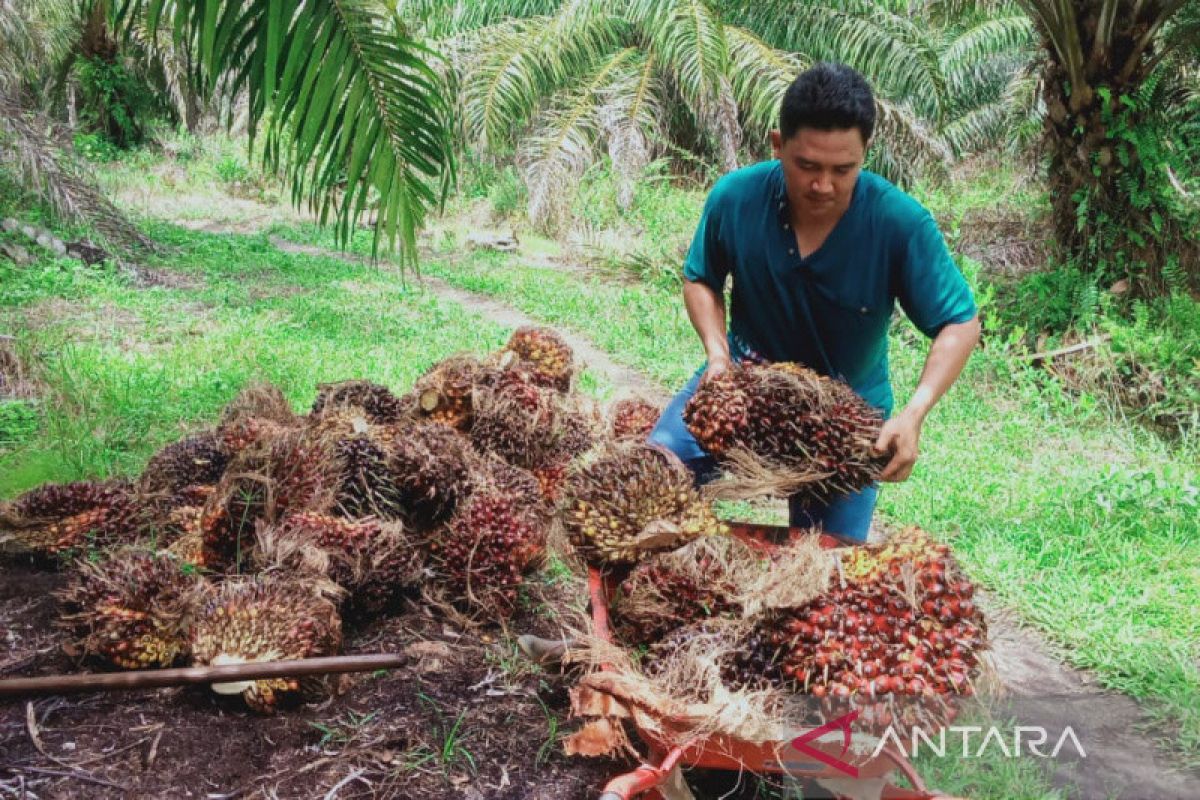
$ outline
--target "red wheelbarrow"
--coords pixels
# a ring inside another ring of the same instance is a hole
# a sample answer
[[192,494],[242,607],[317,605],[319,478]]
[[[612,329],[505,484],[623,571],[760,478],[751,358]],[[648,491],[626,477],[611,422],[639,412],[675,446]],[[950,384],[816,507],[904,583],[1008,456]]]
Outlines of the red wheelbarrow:
[[[671,800],[675,795],[668,786],[675,768],[703,768],[785,776],[792,779],[817,782],[837,797],[862,798],[886,798],[890,800],[951,800],[928,789],[904,754],[886,745],[871,754],[857,754],[849,750],[849,725],[837,726],[831,723],[799,736],[804,743],[801,750],[788,741],[754,743],[718,733],[689,736],[688,725],[658,718],[652,726],[640,724],[638,714],[630,716],[637,735],[649,752],[646,762],[632,771],[608,781],[599,800]],[[593,635],[610,642],[609,599],[615,582],[595,568],[588,569]],[[768,550],[801,535],[813,535],[810,531],[782,526],[729,523],[731,533],[751,545]],[[820,533],[823,547],[838,547],[846,543],[834,537]],[[912,788],[899,787],[890,782],[890,776],[897,771],[905,777]]]

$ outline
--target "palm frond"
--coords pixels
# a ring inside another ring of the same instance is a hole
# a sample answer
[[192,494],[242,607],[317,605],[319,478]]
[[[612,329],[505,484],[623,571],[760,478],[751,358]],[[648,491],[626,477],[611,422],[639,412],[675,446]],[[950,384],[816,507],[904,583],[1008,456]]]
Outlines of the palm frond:
[[21,85],[41,84],[70,51],[78,39],[77,3],[71,0],[0,0],[0,90],[14,91]]
[[50,133],[53,123],[43,115],[24,109],[11,97],[0,93],[0,165],[11,170],[22,187],[44,201],[61,220],[90,226],[105,242],[123,252],[129,252],[135,249],[153,249],[153,243],[84,176],[84,172],[55,142]]
[[947,45],[941,55],[942,71],[947,74],[968,70],[972,64],[991,59],[998,55],[1015,53],[1030,54],[1036,43],[1035,31],[1031,20],[1025,14],[992,18],[961,32]]
[[952,153],[941,137],[916,113],[906,106],[876,97],[877,115],[876,132],[868,159],[868,165],[898,185],[910,185],[917,177],[928,176],[939,177],[944,175],[952,162]]
[[605,98],[610,94],[614,80],[618,80],[621,73],[635,63],[637,54],[635,48],[625,48],[613,54],[578,87],[561,93],[535,123],[536,133],[525,140],[518,156],[529,191],[529,218],[538,228],[554,230],[560,223],[572,196],[563,188],[573,184],[592,162],[600,128],[599,113]]
[[626,210],[632,206],[635,182],[658,151],[656,142],[662,140],[663,101],[664,87],[658,76],[654,60],[642,53],[636,53],[632,61],[632,68],[618,73],[611,85],[604,90],[605,97],[598,113],[599,123],[617,179],[617,199],[619,208]]
[[735,26],[726,26],[726,35],[729,42],[731,83],[734,95],[741,110],[741,117],[747,134],[752,140],[765,141],[770,131],[778,127],[780,104],[784,93],[799,73],[812,65],[803,55],[779,50],[771,46],[747,29]]
[[593,2],[575,2],[565,7],[556,16],[509,20],[481,30],[467,48],[475,55],[469,58],[459,79],[463,87],[461,103],[465,129],[469,138],[485,145],[510,141],[515,132],[534,116],[543,98],[561,89],[608,56],[618,47],[627,27],[623,20],[604,11],[601,3]]
[[403,264],[414,260],[416,252],[416,232],[428,209],[439,201],[453,174],[448,108],[442,82],[428,64],[436,55],[411,40],[383,4],[366,0],[256,0],[240,3],[212,0],[184,3],[171,0],[133,0],[136,12],[146,11],[150,28],[166,13],[176,38],[193,47],[208,90],[222,75],[233,74],[232,92],[248,92],[250,132],[265,132],[265,163],[289,176],[295,203],[306,202],[324,223],[334,213],[339,240],[345,242],[368,206],[377,203],[375,247],[397,248]]
[[399,0],[396,5],[397,13],[418,32],[431,39],[444,39],[492,25],[505,20],[552,15],[564,4],[564,0]]

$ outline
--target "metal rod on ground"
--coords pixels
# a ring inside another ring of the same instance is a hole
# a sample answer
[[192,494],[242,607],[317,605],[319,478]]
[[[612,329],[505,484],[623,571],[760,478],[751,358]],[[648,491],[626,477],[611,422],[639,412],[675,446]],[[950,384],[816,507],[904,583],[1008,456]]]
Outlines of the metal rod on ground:
[[95,691],[114,691],[287,677],[368,671],[401,667],[408,659],[400,654],[379,653],[231,665],[106,673],[40,676],[32,678],[12,678],[0,680],[0,698],[47,694],[60,694]]

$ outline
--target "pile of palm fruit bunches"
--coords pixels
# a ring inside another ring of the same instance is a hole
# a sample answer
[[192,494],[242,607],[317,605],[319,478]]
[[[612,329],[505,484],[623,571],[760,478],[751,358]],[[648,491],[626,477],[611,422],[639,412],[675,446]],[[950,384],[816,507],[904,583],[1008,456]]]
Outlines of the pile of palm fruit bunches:
[[[138,480],[87,481],[36,488],[0,506],[0,545],[32,554],[48,565],[70,564],[71,574],[60,595],[71,651],[125,669],[288,660],[336,654],[342,645],[342,619],[355,623],[395,611],[417,593],[439,592],[468,613],[501,619],[514,613],[523,579],[543,560],[551,527],[559,527],[574,559],[611,573],[634,602],[614,604],[614,622],[628,645],[655,645],[719,615],[741,613],[721,563],[685,546],[727,532],[677,457],[645,442],[662,409],[641,399],[618,400],[605,415],[574,390],[576,367],[570,346],[551,329],[522,327],[497,354],[453,356],[434,365],[402,396],[365,380],[320,385],[311,411],[298,416],[278,390],[266,384],[248,387],[227,406],[215,427],[166,446],[153,457]],[[973,679],[984,628],[966,582],[954,575],[945,550],[919,537],[884,549],[856,548],[845,573],[850,582],[805,607],[768,614],[727,669],[742,681],[763,680],[829,698],[958,690]],[[735,413],[703,399],[689,408],[689,421],[726,442],[763,443],[773,423],[760,417],[807,404],[820,409],[803,423],[815,442],[841,442],[826,458],[840,459],[862,439],[871,418],[826,379],[812,380],[800,367],[776,366],[772,373],[805,376],[800,381],[750,380],[733,386]],[[222,686],[263,713],[306,696],[314,686],[277,678]],[[822,492],[836,492],[862,469],[839,470],[835,461]],[[640,603],[641,616],[622,615],[649,586],[659,603]],[[677,568],[694,551],[697,563]],[[785,397],[787,390],[818,397]]]
[[[522,328],[497,352],[484,357],[457,355],[432,366],[405,395],[363,380],[321,385],[309,413],[297,415],[279,390],[269,385],[250,385],[225,408],[216,426],[168,445],[152,457],[139,478],[42,485],[0,505],[0,549],[69,572],[59,596],[69,652],[121,669],[219,665],[334,655],[342,648],[342,626],[398,611],[413,597],[435,593],[481,620],[503,618],[516,611],[519,588],[546,553],[547,537],[572,463],[592,450],[620,451],[620,442],[644,439],[660,410],[644,401],[623,401],[612,406],[609,419],[573,389],[577,367],[568,344],[552,329]],[[292,680],[266,680],[217,688],[242,695],[249,707],[266,712],[304,697],[311,687]]]

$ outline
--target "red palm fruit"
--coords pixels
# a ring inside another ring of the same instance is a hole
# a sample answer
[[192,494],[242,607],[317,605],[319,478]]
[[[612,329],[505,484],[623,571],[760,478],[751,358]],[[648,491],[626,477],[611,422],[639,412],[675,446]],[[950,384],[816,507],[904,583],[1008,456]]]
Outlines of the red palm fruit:
[[54,556],[80,552],[87,548],[101,548],[120,543],[133,541],[139,533],[139,510],[131,485],[124,481],[111,480],[102,482],[84,481],[65,484],[47,484],[22,494],[10,503],[0,504],[0,533],[6,533],[17,547],[42,556]]
[[369,423],[376,425],[392,424],[398,422],[407,415],[408,410],[403,402],[385,386],[361,380],[351,380],[342,382],[320,384],[311,411],[312,417],[319,417],[331,411],[352,408],[361,409]]
[[166,446],[151,458],[143,472],[139,487],[142,492],[149,493],[161,492],[171,494],[179,492],[191,486],[215,485],[221,477],[230,459],[215,432],[202,432]]
[[190,626],[202,583],[198,575],[173,556],[128,548],[115,551],[104,561],[97,563],[80,561],[66,588],[57,595],[65,607],[61,623],[73,632],[82,652],[102,658],[123,670],[168,667],[188,652]]
[[562,336],[550,328],[538,327],[522,327],[514,331],[503,351],[512,352],[530,371],[539,384],[565,393],[569,390],[574,372],[573,351]]
[[609,430],[613,438],[645,440],[656,425],[662,410],[659,406],[638,398],[621,399],[613,404],[609,411]]

